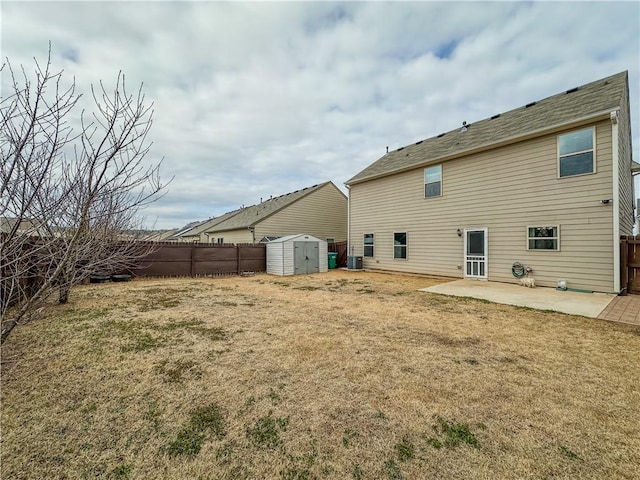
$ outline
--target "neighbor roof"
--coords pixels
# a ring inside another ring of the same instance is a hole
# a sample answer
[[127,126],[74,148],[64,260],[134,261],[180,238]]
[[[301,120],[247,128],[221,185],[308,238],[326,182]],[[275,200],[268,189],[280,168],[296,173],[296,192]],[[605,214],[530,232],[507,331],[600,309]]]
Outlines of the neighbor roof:
[[219,224],[224,221],[228,219],[234,215],[242,211],[242,208],[231,211],[221,215],[202,222],[188,230],[180,234],[180,236],[185,237],[198,236],[212,227]]
[[279,211],[304,197],[321,188],[333,183],[329,181],[321,184],[318,184],[276,197],[264,201],[258,204],[247,207],[238,211],[223,222],[217,224],[211,231],[225,231],[246,228],[254,225],[258,222]]
[[206,221],[196,221],[188,224],[183,227],[179,228],[174,234],[169,237],[166,237],[167,240],[171,239],[175,239],[185,234],[205,222]]
[[463,132],[461,127],[388,153],[347,181],[347,185],[361,182],[388,175],[445,159],[477,149],[507,142],[534,132],[546,130],[601,113],[619,108],[623,100],[623,96],[628,86],[627,71],[592,82],[510,111],[467,125],[467,129]]

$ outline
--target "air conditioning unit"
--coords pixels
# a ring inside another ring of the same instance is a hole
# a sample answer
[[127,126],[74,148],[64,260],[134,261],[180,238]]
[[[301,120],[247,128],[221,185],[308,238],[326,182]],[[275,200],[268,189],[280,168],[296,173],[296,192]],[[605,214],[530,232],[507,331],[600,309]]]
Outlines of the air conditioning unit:
[[363,268],[363,257],[361,256],[348,256],[347,261],[347,268],[351,270],[362,270]]

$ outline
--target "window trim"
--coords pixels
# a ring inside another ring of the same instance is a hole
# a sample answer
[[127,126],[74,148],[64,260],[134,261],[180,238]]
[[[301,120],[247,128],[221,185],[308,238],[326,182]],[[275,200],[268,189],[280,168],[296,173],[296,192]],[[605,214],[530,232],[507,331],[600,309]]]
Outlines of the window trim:
[[[525,233],[526,237],[526,250],[534,252],[561,252],[561,233],[560,224],[538,224],[536,225],[527,225]],[[543,227],[551,227],[557,229],[557,237],[529,237],[529,228],[541,228]],[[530,240],[545,240],[544,239],[557,240],[557,249],[552,249],[530,248],[529,245]]]
[[[408,233],[405,229],[404,231],[394,231],[393,234],[392,248],[393,248],[392,256],[393,260],[397,260],[406,261],[408,260]],[[404,234],[405,236],[405,244],[403,245],[396,245],[395,242],[395,235],[397,234]],[[398,247],[404,247],[405,251],[405,257],[396,257],[395,254],[395,248]]]
[[[363,233],[363,257],[370,258],[375,258],[375,232],[371,232],[373,233]],[[365,239],[367,235],[371,235],[372,243],[368,244],[369,243],[366,243]],[[367,255],[366,252],[366,247],[370,247],[371,249],[371,255]]]
[[[596,125],[585,128],[582,128],[565,132],[557,135],[556,138],[557,179],[572,178],[587,175],[591,175],[597,173],[596,138]],[[561,158],[588,152],[593,152],[592,161],[592,171],[578,174],[561,176],[560,171],[560,163]],[[578,151],[563,155],[560,154],[560,138],[565,135],[582,131],[585,131],[590,129],[592,133],[592,148],[586,150]]]
[[[443,172],[442,163],[438,163],[440,164],[432,165],[428,166],[423,169],[423,195],[425,199],[435,198],[439,198],[443,196]],[[432,184],[438,182],[431,182],[427,183],[426,178],[426,174],[427,170],[435,167],[439,167],[440,179],[439,181],[440,185],[440,195],[433,195],[427,196],[427,185]]]

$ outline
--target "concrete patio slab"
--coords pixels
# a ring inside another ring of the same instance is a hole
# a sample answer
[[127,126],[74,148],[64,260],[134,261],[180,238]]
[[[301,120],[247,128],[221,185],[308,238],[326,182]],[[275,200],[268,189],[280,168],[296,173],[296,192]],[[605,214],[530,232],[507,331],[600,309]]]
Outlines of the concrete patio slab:
[[558,291],[552,288],[544,287],[529,288],[518,285],[494,282],[467,280],[458,280],[420,289],[425,292],[456,296],[470,297],[487,300],[492,302],[532,308],[543,310],[550,310],[569,314],[580,315],[597,319],[600,314],[616,296],[612,294],[586,293],[567,291]]

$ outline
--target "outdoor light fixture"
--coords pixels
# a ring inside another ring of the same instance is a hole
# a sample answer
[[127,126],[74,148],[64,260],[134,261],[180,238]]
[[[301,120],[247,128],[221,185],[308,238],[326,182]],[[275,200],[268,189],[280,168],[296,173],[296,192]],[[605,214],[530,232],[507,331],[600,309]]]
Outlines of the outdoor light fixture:
[[557,281],[557,290],[566,291],[567,289],[567,284],[566,280],[561,280],[563,279]]
[[459,237],[463,236],[462,235],[462,233],[461,229],[458,228],[456,232]]

